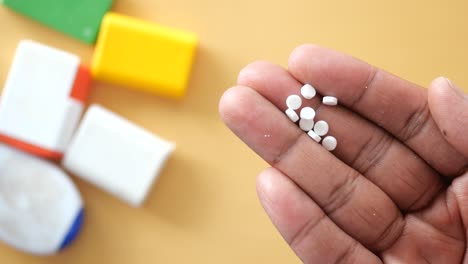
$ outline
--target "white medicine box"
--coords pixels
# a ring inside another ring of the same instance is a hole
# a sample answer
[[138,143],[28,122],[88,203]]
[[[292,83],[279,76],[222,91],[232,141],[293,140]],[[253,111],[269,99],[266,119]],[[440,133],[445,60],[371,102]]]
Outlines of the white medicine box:
[[29,40],[23,40],[19,44],[0,99],[0,140],[23,150],[45,158],[56,159],[61,158],[78,123],[84,106],[84,102],[90,85],[90,75],[88,70],[80,64],[79,57],[61,50],[54,48]]
[[98,105],[92,105],[86,113],[62,161],[64,167],[72,173],[101,188],[133,206],[141,205],[154,182],[155,182],[166,161],[174,150],[176,145],[153,134],[108,110]]

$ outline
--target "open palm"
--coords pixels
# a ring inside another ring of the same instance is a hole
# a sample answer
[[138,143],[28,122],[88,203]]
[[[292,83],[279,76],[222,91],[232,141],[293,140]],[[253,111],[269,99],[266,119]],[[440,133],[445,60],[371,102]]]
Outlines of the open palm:
[[[228,90],[220,100],[220,112],[224,121],[239,137],[272,166],[259,175],[257,187],[260,199],[272,221],[299,257],[307,263],[468,263],[466,239],[468,220],[468,98],[445,78],[436,79],[428,90],[394,76],[349,56],[317,46],[305,45],[294,50],[290,57],[288,70],[266,62],[257,62],[249,65],[240,73],[237,86]],[[312,84],[320,94],[337,96],[341,105],[337,107],[321,105],[319,97],[304,102],[303,106],[312,106],[317,112],[316,120],[326,120],[330,125],[330,134],[338,139],[338,148],[330,154],[287,118],[285,100],[290,94],[298,94],[303,83]]]

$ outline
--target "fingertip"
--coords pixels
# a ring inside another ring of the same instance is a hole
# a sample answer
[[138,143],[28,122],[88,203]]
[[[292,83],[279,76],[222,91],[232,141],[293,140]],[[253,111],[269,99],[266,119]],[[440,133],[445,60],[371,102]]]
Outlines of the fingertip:
[[357,88],[359,88],[366,84],[371,74],[375,72],[375,68],[368,64],[358,59],[338,51],[313,44],[305,44],[298,47],[291,52],[288,62],[288,70],[291,75],[300,82],[312,84],[321,94],[340,94],[344,98],[353,98]]
[[452,84],[450,80],[445,77],[438,77],[432,81],[429,87],[428,94],[428,101],[430,110],[436,122],[439,126],[441,128],[446,125],[447,118],[450,117],[450,113],[456,110],[455,106],[457,105],[460,98],[456,90],[457,88]]
[[257,192],[261,203],[265,211],[273,223],[287,241],[290,242],[291,238],[304,223],[313,215],[323,214],[320,210],[304,192],[287,176],[275,168],[268,168],[261,172],[257,178]]
[[304,212],[299,212],[298,209],[311,206],[312,201],[299,187],[294,181],[277,169],[272,167],[269,167],[260,173],[257,178],[257,191],[260,200],[270,217],[277,218],[284,218],[283,221],[291,221],[299,216],[302,216]]
[[292,216],[290,211],[294,206],[292,205],[298,205],[298,201],[302,202],[304,198],[302,192],[298,191],[298,187],[284,174],[273,167],[269,167],[260,173],[257,178],[257,193],[261,203],[268,215],[272,218],[284,217],[284,215]]
[[275,172],[276,170],[270,167],[261,172],[257,177],[256,184],[257,189],[257,193],[261,202],[262,202],[263,206],[266,199],[267,200],[270,195],[275,192]]
[[443,86],[447,86],[447,85],[450,81],[445,77],[441,76],[436,78],[431,82],[431,87],[435,87],[435,88]]
[[447,92],[449,92],[448,78],[444,77],[439,77],[435,79],[434,79],[431,83],[428,90],[428,96],[429,104],[431,105],[438,106],[433,104],[441,100],[438,99],[444,98],[447,96]]
[[225,91],[221,97],[219,102],[218,109],[220,115],[223,121],[228,125],[232,119],[236,117],[239,113],[238,112],[243,108],[238,106],[244,101],[243,98],[247,95],[248,91],[247,87],[238,86],[234,86]]
[[226,106],[227,108],[230,104],[232,100],[232,98],[235,94],[235,88],[236,88],[235,86],[227,89],[222,95],[219,101],[218,107],[220,114],[222,114],[226,112]]
[[452,81],[445,77],[438,77],[432,81],[429,87],[429,98],[430,102],[436,103],[440,103],[441,101],[452,100],[461,100],[466,101],[466,96],[461,89],[456,86]]
[[300,68],[301,62],[304,57],[307,57],[314,54],[320,54],[325,48],[319,45],[315,44],[301,44],[293,50],[290,54],[288,61],[288,69],[295,69],[293,70]]
[[238,85],[251,86],[252,84],[257,82],[263,78],[262,71],[263,73],[265,68],[269,68],[272,64],[271,63],[266,61],[259,60],[251,63],[246,66],[239,72],[237,80]]
[[[329,219],[315,202],[306,194],[286,175],[274,168],[269,168],[261,172],[257,178],[257,188],[262,205],[276,228],[298,256],[305,263],[333,263],[343,261],[347,262],[352,260],[358,263],[377,263],[378,259],[370,252],[364,248],[360,244],[355,242]],[[347,257],[341,257],[347,255],[352,244],[357,245],[356,249]]]
[[468,137],[466,136],[468,124],[468,100],[463,92],[453,83],[448,79],[444,77],[439,77],[433,80],[429,88],[428,97],[429,108],[433,117],[435,122],[443,135],[452,146],[464,155],[468,157]]

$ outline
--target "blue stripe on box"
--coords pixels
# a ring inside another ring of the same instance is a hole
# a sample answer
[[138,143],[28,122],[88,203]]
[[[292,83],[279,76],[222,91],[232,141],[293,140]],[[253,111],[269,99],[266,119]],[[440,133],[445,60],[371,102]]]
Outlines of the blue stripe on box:
[[82,227],[84,219],[84,209],[82,208],[79,212],[72,225],[69,231],[60,246],[59,250],[61,250],[65,248],[72,243],[79,233]]

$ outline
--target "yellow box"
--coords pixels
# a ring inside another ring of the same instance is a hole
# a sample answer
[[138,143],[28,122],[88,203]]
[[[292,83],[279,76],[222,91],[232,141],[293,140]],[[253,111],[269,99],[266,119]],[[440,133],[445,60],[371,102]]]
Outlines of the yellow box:
[[193,34],[173,29],[138,19],[113,13],[108,13],[103,20],[92,64],[92,74],[95,79],[144,91],[172,97],[180,97],[184,95],[190,74],[197,42],[197,38]]

